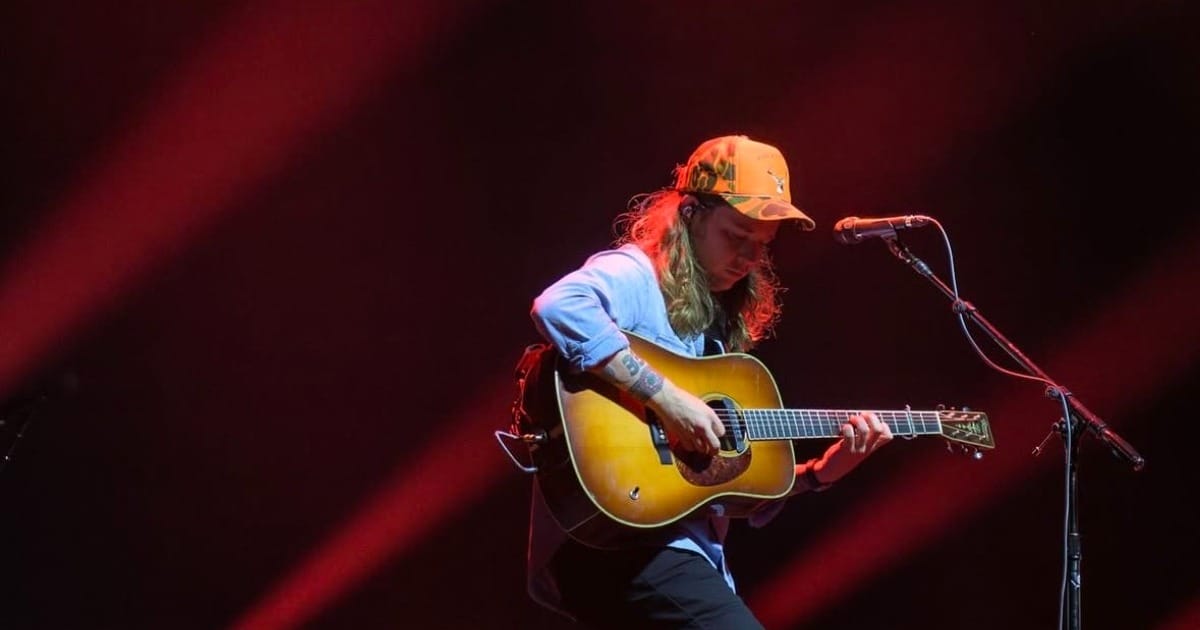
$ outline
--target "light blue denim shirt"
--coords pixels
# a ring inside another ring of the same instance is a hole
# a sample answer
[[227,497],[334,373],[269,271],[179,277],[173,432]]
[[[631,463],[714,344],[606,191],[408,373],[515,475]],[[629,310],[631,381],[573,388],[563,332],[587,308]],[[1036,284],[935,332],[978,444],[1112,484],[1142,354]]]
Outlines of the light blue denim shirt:
[[[652,261],[641,249],[633,245],[625,245],[618,249],[602,251],[589,258],[581,268],[568,274],[553,284],[534,300],[531,315],[538,330],[558,351],[575,370],[594,368],[630,344],[621,330],[628,330],[684,356],[701,356],[704,351],[704,335],[681,338],[672,329]],[[735,582],[725,562],[724,543],[729,523],[719,506],[709,506],[706,510],[677,522],[665,533],[667,546],[697,553],[708,560],[722,575],[732,590]],[[536,489],[532,508],[529,547],[529,591],[534,600],[558,610],[558,591],[544,567],[567,536],[555,524]],[[754,519],[756,527],[767,519]]]

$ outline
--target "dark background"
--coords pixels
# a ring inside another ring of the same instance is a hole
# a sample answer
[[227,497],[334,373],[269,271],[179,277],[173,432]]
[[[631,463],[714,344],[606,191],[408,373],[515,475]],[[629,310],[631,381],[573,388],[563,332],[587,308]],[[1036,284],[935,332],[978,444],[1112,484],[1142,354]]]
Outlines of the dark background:
[[[523,590],[528,481],[509,464],[490,434],[506,425],[513,362],[535,334],[526,314],[537,291],[613,239],[610,224],[632,195],[669,184],[670,169],[706,137],[739,132],[780,146],[792,165],[794,198],[819,224],[816,233],[782,232],[774,251],[785,293],[783,324],[759,352],[791,406],[836,408],[967,405],[989,411],[999,448],[978,462],[948,456],[935,438],[891,445],[828,493],[799,497],[765,530],[736,527],[728,545],[741,591],[771,627],[1051,628],[1055,625],[1062,566],[1062,448],[1055,437],[1038,459],[1029,455],[1057,416],[1038,386],[990,371],[971,351],[944,297],[875,242],[842,248],[828,234],[842,215],[932,214],[949,232],[962,296],[1136,447],[1149,463],[1136,474],[1090,439],[1080,454],[1084,624],[1100,628],[1183,628],[1200,616],[1193,400],[1199,386],[1198,351],[1200,92],[1196,10],[1186,1],[1153,2],[1045,2],[471,3],[6,2],[0,13],[6,104],[0,222],[5,420],[0,447],[12,445],[21,395],[45,395],[0,477],[0,628],[31,628],[398,627],[564,628]],[[907,244],[949,282],[946,248],[935,229],[908,235]],[[46,244],[66,224],[67,245]],[[802,457],[825,445],[798,444]]]

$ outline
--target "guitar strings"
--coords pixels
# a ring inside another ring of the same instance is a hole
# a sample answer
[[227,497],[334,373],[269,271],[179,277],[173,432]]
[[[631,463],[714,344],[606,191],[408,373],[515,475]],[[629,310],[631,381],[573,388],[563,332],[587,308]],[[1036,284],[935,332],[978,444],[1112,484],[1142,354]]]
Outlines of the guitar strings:
[[[714,410],[726,429],[742,425],[755,428],[770,427],[776,425],[791,427],[808,427],[835,430],[835,433],[840,433],[840,428],[846,423],[843,419],[813,418],[805,419],[769,417],[749,417],[735,411],[721,410]],[[907,428],[910,432],[918,432],[922,430],[938,432],[938,424],[936,420],[912,419],[881,419],[881,421],[895,431]]]

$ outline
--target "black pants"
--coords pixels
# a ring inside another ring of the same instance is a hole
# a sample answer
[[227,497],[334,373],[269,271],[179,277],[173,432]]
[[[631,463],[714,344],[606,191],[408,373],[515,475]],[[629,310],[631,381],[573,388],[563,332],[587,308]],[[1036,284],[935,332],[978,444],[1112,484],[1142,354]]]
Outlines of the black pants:
[[565,606],[583,625],[593,628],[618,628],[622,630],[672,628],[735,630],[762,628],[741,598],[732,591],[717,570],[704,558],[694,553],[670,548],[642,548],[614,551],[598,551],[570,540],[556,555],[553,565]]

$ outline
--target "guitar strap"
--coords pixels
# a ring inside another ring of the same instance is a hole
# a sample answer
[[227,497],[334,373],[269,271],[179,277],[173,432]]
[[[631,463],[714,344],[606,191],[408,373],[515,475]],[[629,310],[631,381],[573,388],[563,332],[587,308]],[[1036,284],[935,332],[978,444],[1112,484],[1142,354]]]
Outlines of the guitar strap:
[[710,356],[724,354],[726,350],[728,336],[727,323],[727,319],[723,311],[718,311],[717,315],[711,325],[704,332],[704,343],[703,356]]
[[703,356],[710,356],[724,354],[725,352],[723,343],[709,333],[705,333],[704,338],[704,347]]
[[528,345],[524,350],[514,369],[514,376],[518,384],[517,394],[511,409],[512,421],[511,430],[518,435],[541,435],[543,440],[548,427],[542,425],[540,412],[548,402],[545,398],[547,394],[552,395],[552,388],[548,389],[542,386],[541,379],[551,377],[554,363],[557,359],[557,353],[550,344],[542,342]]

